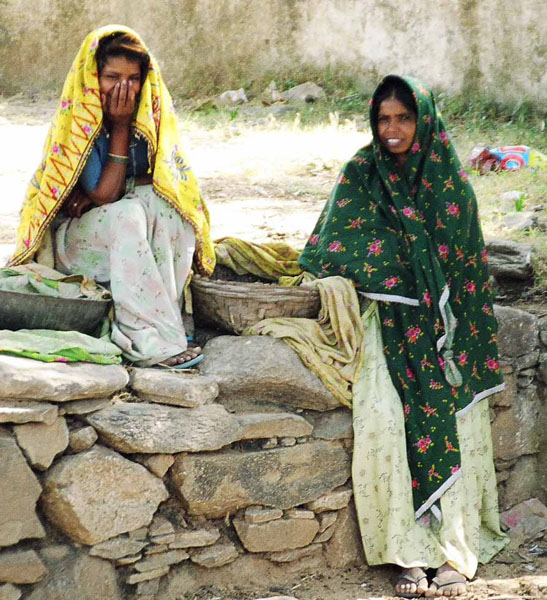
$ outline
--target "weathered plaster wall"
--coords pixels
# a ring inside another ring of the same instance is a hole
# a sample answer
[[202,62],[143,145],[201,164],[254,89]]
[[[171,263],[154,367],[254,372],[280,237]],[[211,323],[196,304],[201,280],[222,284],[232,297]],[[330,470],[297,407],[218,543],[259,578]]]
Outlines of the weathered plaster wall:
[[388,0],[161,0],[140,3],[137,9],[130,0],[111,0],[108,4],[86,0],[1,0],[0,5],[0,41],[3,47],[0,62],[0,90],[6,93],[58,88],[82,38],[93,27],[112,22],[125,23],[139,31],[159,59],[170,86],[178,92],[189,93],[250,84],[275,75],[291,78],[357,76],[365,88],[370,88],[380,75],[392,70],[417,75],[434,86],[453,91],[481,90],[501,99],[512,100],[525,96],[540,104],[547,104],[547,39],[543,32],[547,18],[547,3],[534,0],[521,0],[517,10],[511,0],[440,0],[434,3],[416,0],[403,3]]

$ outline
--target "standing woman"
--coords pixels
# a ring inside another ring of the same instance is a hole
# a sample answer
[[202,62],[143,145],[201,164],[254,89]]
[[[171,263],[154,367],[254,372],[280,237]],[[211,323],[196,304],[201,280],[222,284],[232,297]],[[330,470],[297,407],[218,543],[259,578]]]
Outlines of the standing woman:
[[[340,274],[353,280],[360,295],[373,301],[364,314],[365,336],[364,363],[354,389],[354,433],[353,483],[360,527],[368,565],[394,563],[402,568],[395,591],[404,597],[431,596],[454,596],[466,592],[466,581],[474,576],[478,562],[486,562],[508,542],[500,530],[487,397],[503,389],[486,256],[474,194],[450,141],[431,92],[415,80],[390,75],[383,80],[373,95],[370,112],[373,142],[356,153],[343,169],[336,186],[299,261],[302,267],[320,277]],[[437,569],[434,578],[429,583],[425,569]]]
[[33,258],[68,274],[84,274],[110,287],[114,303],[112,339],[122,350],[126,358],[139,366],[159,365],[185,369],[202,359],[200,347],[189,347],[181,314],[184,292],[190,276],[193,260],[202,274],[211,274],[214,268],[214,252],[210,238],[208,212],[199,192],[196,180],[181,151],[173,105],[156,63],[137,34],[128,27],[113,25],[93,31],[84,40],[66,79],[60,102],[47,138],[42,162],[31,182],[22,209],[15,254],[9,263],[16,266]]

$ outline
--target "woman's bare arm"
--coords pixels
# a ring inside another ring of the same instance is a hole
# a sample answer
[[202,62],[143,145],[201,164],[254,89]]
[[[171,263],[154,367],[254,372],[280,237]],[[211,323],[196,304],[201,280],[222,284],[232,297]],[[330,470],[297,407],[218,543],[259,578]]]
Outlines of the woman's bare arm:
[[[102,94],[101,99],[104,115],[111,123],[109,153],[118,157],[128,157],[131,128],[131,124],[136,104],[136,96],[132,87],[131,83],[121,82],[116,85],[110,97]],[[97,187],[86,195],[97,206],[117,201],[125,193],[127,163],[118,162],[114,160],[108,160],[103,170]]]

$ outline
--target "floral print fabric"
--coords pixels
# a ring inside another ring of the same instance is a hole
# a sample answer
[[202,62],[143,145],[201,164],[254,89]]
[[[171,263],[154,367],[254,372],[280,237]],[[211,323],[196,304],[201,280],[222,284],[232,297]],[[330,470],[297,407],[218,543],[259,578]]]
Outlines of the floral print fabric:
[[364,336],[364,359],[358,380],[354,385],[353,408],[354,441],[353,472],[354,496],[367,563],[371,565],[390,563],[405,567],[420,567],[437,568],[447,562],[468,578],[474,577],[478,562],[486,563],[507,544],[509,538],[500,532],[495,471],[493,461],[488,402],[480,402],[457,420],[458,438],[461,448],[462,476],[445,492],[440,501],[442,522],[428,514],[415,521],[412,497],[412,478],[408,467],[403,406],[392,383],[383,351],[382,329],[377,305],[373,302],[363,316]]
[[402,82],[411,88],[417,107],[417,132],[403,172],[397,169],[391,156],[380,144],[375,130],[372,144],[360,150],[344,167],[331,196],[299,260],[301,266],[319,277],[342,275],[353,280],[359,292],[379,303],[385,354],[392,381],[403,404],[408,455],[417,518],[431,508],[437,511],[439,498],[460,477],[461,457],[456,418],[478,401],[503,388],[497,349],[497,325],[493,312],[486,254],[479,223],[475,196],[448,137],[431,92],[411,78]]
[[195,245],[195,236],[191,225],[182,220],[176,210],[155,194],[152,186],[137,186],[135,197],[125,197],[116,202],[92,209],[79,218],[64,218],[56,230],[56,268],[63,272],[83,274],[100,282],[109,282],[114,305],[114,320],[112,324],[111,340],[122,349],[124,357],[139,366],[149,366],[180,353],[186,349],[187,343],[181,312],[184,287],[190,274]]

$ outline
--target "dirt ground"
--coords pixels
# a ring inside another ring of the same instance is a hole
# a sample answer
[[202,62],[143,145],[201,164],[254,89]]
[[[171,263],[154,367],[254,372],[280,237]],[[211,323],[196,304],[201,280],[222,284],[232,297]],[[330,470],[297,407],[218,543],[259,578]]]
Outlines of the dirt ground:
[[[368,134],[352,122],[303,130],[296,124],[279,123],[266,116],[254,122],[224,124],[214,129],[203,129],[188,121],[182,121],[184,146],[199,180],[211,213],[213,237],[234,236],[254,241],[283,240],[298,247],[304,244],[329,193],[340,165],[368,140]],[[27,183],[40,159],[42,146],[55,105],[52,101],[34,101],[17,97],[0,102],[0,264],[10,256],[14,243],[19,211]],[[261,590],[262,597],[285,595],[303,600],[370,600],[391,598],[395,569],[383,567],[304,576],[284,585]],[[476,579],[469,587],[469,600],[506,600],[547,598],[547,557],[539,557],[521,550],[520,554],[503,554],[488,565],[480,568]],[[205,587],[201,592],[187,596],[188,600],[245,600],[258,597],[255,590],[228,591]],[[547,542],[546,538],[538,543],[545,553]]]

